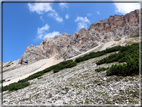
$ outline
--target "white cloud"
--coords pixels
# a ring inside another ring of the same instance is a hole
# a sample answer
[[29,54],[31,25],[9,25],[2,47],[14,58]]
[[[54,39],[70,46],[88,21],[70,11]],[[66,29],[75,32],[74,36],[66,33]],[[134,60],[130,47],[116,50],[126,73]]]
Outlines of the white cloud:
[[39,14],[43,14],[43,12],[53,11],[51,4],[52,3],[33,3],[35,4],[28,3],[29,10],[32,12],[35,12]]
[[55,36],[55,35],[59,35],[60,33],[58,31],[54,31],[49,33],[47,31],[49,30],[50,26],[47,24],[42,27],[37,29],[38,36],[37,39],[45,39],[47,36],[47,38],[51,38]]
[[59,3],[59,6],[63,9],[64,8],[68,8],[67,4],[68,5],[67,3]]
[[117,7],[116,8],[115,12],[117,13],[118,12],[124,14],[128,13],[136,9],[140,9],[140,4],[138,3],[115,3],[113,4]]
[[98,10],[97,13],[98,14],[100,14]]
[[42,16],[40,16],[40,18],[43,22],[44,21]]
[[82,22],[86,22],[90,23],[90,22],[87,17],[82,18],[84,17],[80,17],[78,16],[75,20],[75,22],[82,21]]
[[92,16],[92,14],[91,13],[87,13],[87,16]]
[[85,27],[86,28],[87,28],[87,24],[91,23],[90,22],[87,17],[77,17],[75,20],[75,22],[79,22],[77,24],[77,30],[81,30],[80,29]]
[[66,13],[65,18],[68,19],[69,17],[68,13],[67,15]]
[[76,25],[78,25],[77,30],[80,30],[82,28],[87,28],[87,24],[82,22],[80,22]]
[[37,29],[38,34],[42,34],[46,31],[49,30],[50,26],[47,24],[42,27]]
[[47,38],[51,38],[55,36],[55,35],[59,35],[60,33],[57,31],[53,31],[53,32],[45,34],[44,36],[44,40],[47,36]]
[[42,33],[41,35],[38,36],[39,39],[42,39],[43,37]]
[[[57,12],[53,9],[51,5],[53,3],[33,3],[35,4],[28,3],[29,10],[32,12],[36,12],[38,14],[43,14],[43,12],[52,12],[47,15],[50,16],[54,18],[55,18],[56,21],[61,22],[64,20],[60,17],[59,16]],[[42,17],[39,18],[43,21]]]
[[60,17],[56,11],[53,12],[48,14],[48,16],[53,17],[56,21],[61,22],[64,20]]

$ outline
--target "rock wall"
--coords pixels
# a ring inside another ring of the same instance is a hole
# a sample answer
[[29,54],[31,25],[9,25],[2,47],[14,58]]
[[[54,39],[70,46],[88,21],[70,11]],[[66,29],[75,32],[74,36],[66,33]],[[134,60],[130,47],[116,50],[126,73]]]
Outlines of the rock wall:
[[59,59],[61,58],[66,59],[70,58],[95,47],[101,42],[107,42],[116,38],[121,37],[127,36],[131,34],[135,31],[138,32],[139,30],[139,10],[135,10],[125,15],[119,15],[111,16],[107,19],[95,22],[96,23],[91,24],[90,28],[88,30],[85,28],[80,29],[80,31],[76,32],[72,35],[67,34],[65,33],[58,35],[57,35],[52,38],[45,38],[43,42],[42,42],[37,46],[28,46],[26,50],[19,60],[19,64],[29,64],[37,61],[41,59],[49,58],[52,56],[56,55],[56,58]]
[[107,19],[95,22],[96,23],[91,24],[90,28],[89,27],[89,31],[91,29],[94,29],[100,32],[106,31],[104,32],[110,32],[114,29],[125,26],[126,25],[130,22],[136,21],[134,22],[139,23],[139,10],[134,10],[136,11],[133,11],[125,15],[117,15],[111,16]]

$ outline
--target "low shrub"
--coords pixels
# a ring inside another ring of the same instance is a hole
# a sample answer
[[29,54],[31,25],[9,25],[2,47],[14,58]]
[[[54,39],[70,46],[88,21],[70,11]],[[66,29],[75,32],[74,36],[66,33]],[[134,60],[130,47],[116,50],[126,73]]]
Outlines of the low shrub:
[[2,83],[6,80],[4,79],[2,80],[0,80],[0,83]]
[[130,46],[128,45],[129,46],[125,46],[121,47],[119,52],[114,54],[112,54],[107,57],[100,60],[96,63],[98,65],[106,63],[110,63],[118,61],[121,62],[126,62],[128,58],[127,57],[132,53],[135,51],[138,51],[139,47],[139,44],[137,43],[135,44],[134,44]]
[[102,51],[92,52],[88,54],[81,57],[76,58],[75,61],[76,62],[78,63],[89,59],[101,56],[106,54],[109,53],[113,52],[118,51],[121,49],[121,46],[114,46],[116,47],[109,48],[105,50]]
[[104,71],[104,70],[108,70],[109,68],[110,67],[104,68],[106,67],[100,67],[94,70],[97,72]]
[[77,62],[73,62],[69,63],[66,67],[67,68],[71,68],[77,65]]
[[109,56],[100,60],[96,63],[98,65],[106,63],[110,63],[118,61],[119,62],[126,62],[126,64],[120,65],[116,65],[116,64],[111,66],[107,71],[107,76],[114,75],[129,76],[127,75],[139,74],[139,43],[134,43],[134,44],[121,47],[120,51],[118,51],[120,52],[116,54],[116,53]]
[[3,91],[10,90],[8,91],[17,90],[23,88],[24,88],[30,85],[30,83],[29,82],[25,82],[23,83],[13,83],[7,86],[3,87],[2,91],[3,89]]
[[60,71],[59,69],[55,69],[54,68],[53,73],[56,73]]
[[3,87],[3,91],[9,90],[12,91],[10,90],[15,90],[23,88],[29,85],[30,85],[29,82],[26,81],[31,80],[37,78],[41,76],[45,73],[49,72],[49,71],[53,70],[54,73],[58,72],[63,69],[66,68],[70,68],[77,65],[77,63],[75,62],[72,61],[74,60],[66,60],[68,61],[59,62],[61,63],[52,66],[43,70],[31,75],[24,79],[18,81],[18,82],[10,84],[10,85]]
[[114,41],[120,41],[122,39],[120,38],[115,38]]
[[54,65],[54,69],[53,72],[56,73],[63,69],[68,68],[69,68],[73,67],[77,65],[77,62],[73,62],[73,60],[67,60],[69,61],[65,61],[60,63],[55,66]]

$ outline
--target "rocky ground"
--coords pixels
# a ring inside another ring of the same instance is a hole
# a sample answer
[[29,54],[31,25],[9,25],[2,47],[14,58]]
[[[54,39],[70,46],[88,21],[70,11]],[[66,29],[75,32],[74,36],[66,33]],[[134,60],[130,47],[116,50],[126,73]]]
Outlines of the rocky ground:
[[[3,92],[3,105],[64,105],[62,104],[69,105],[96,105],[100,104],[131,105],[140,104],[139,92],[140,86],[140,80],[138,75],[132,76],[122,77],[124,76],[106,76],[106,71],[96,72],[95,69],[99,67],[95,64],[96,62],[104,57],[108,56],[109,54],[103,56],[79,63],[78,65],[72,68],[65,69],[55,74],[52,71],[36,79],[28,81],[32,84],[31,85],[23,89],[22,89],[15,91],[9,92],[7,91]],[[102,66],[107,67],[112,65],[112,63],[110,64],[104,64],[99,66]]]
[[30,75],[31,75],[44,69],[50,66],[60,62],[62,60],[57,60],[53,57],[52,57],[48,59],[45,59],[41,60],[29,65],[24,65],[19,67],[19,68],[3,72],[3,79],[5,80],[3,84],[3,86],[9,85],[10,84],[14,82],[18,82],[18,81],[27,77]]

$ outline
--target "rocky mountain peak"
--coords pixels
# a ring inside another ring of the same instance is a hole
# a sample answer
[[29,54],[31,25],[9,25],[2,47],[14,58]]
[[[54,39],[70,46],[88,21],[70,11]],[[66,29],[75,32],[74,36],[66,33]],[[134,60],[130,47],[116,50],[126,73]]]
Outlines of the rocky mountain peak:
[[86,52],[86,51],[95,47],[98,46],[99,43],[103,43],[107,42],[116,38],[119,38],[130,35],[131,34],[134,32],[138,32],[139,30],[139,10],[135,10],[125,15],[117,15],[111,16],[107,19],[98,21],[92,24],[88,30],[86,28],[82,28],[77,32],[76,32],[72,35],[66,34],[68,33],[63,33],[59,35],[56,35],[52,38],[46,38],[37,46],[32,46],[32,45],[28,47],[27,48],[25,52],[21,57],[19,61],[20,64],[29,64],[37,61],[41,59],[49,58],[53,56],[56,56],[57,59],[63,58],[65,60],[74,56],[81,54],[82,52]]
[[136,20],[138,24],[139,22],[139,10],[134,10],[136,11],[133,11],[124,15],[119,15],[109,16],[109,18],[107,19],[98,21],[92,24],[91,25],[89,29],[89,30],[94,29],[101,33],[101,32],[105,31],[107,34],[107,32],[111,32],[113,29],[125,26],[126,24],[135,20]]

